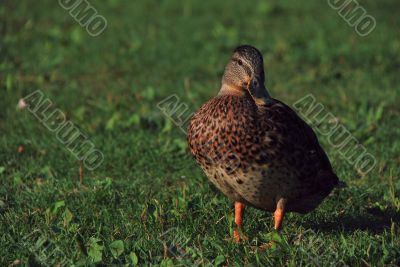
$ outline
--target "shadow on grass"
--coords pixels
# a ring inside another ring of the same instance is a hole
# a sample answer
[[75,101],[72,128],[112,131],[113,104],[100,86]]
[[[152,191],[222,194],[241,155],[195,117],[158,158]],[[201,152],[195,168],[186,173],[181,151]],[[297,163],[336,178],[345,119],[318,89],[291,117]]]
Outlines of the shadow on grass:
[[336,218],[331,221],[308,223],[304,226],[311,228],[315,231],[332,232],[353,232],[357,230],[365,231],[369,231],[375,233],[381,233],[386,229],[390,229],[392,222],[399,224],[400,222],[400,214],[393,209],[388,209],[384,211],[377,208],[367,208],[364,214],[356,215],[351,215],[347,214],[340,216]]

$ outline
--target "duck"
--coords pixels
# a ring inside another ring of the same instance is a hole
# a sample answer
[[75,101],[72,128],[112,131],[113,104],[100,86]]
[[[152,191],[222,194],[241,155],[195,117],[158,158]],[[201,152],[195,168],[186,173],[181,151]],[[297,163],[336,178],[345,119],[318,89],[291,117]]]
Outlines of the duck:
[[215,187],[234,202],[234,229],[232,239],[237,242],[244,238],[243,229],[243,216],[246,205],[274,214],[274,229],[280,231],[284,215],[289,212],[305,214],[316,209],[319,205],[339,183],[339,179],[335,173],[328,158],[312,128],[287,105],[280,101],[271,97],[265,85],[265,77],[263,56],[258,49],[250,45],[241,45],[236,48],[226,66],[222,78],[221,87],[217,95],[204,104],[193,116],[188,126],[187,135],[188,147],[195,160]]

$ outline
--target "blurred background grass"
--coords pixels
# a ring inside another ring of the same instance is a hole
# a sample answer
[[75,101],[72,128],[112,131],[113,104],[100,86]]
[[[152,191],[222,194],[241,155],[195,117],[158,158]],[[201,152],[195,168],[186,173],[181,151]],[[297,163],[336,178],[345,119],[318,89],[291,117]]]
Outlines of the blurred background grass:
[[[340,261],[349,265],[400,264],[399,226],[400,190],[399,174],[400,152],[399,86],[400,52],[398,1],[358,1],[376,20],[377,27],[367,37],[361,37],[324,1],[228,1],[224,2],[184,1],[88,1],[108,22],[107,30],[98,37],[92,37],[55,1],[46,0],[39,3],[3,0],[0,4],[0,133],[0,262],[7,265],[17,260],[30,264],[61,263],[64,257],[79,265],[101,262],[105,264],[134,264],[136,258],[139,264],[178,264],[195,262],[232,265],[236,264],[331,265]],[[306,216],[288,215],[280,247],[266,252],[252,251],[250,245],[271,238],[264,235],[272,230],[271,214],[249,209],[245,222],[250,238],[248,244],[237,246],[227,244],[222,238],[227,236],[232,216],[231,202],[211,190],[206,178],[187,153],[185,135],[155,106],[160,101],[174,93],[193,111],[218,92],[223,69],[233,49],[239,44],[252,44],[261,50],[264,56],[267,84],[271,95],[290,105],[310,92],[377,158],[377,166],[364,178],[332,148],[324,137],[319,137],[338,174],[348,185],[314,212]],[[105,159],[100,168],[85,174],[86,191],[79,189],[78,162],[55,137],[28,112],[15,110],[18,100],[39,88],[104,153]],[[22,243],[23,237],[39,228],[66,256],[40,258],[32,240]],[[182,245],[188,254],[180,258],[164,251],[165,246],[176,248],[176,237],[190,240]],[[124,251],[116,258],[112,252],[115,240],[123,240]],[[161,234],[176,226],[174,237],[159,241]],[[325,240],[322,246],[309,240]],[[25,148],[21,154],[16,151],[21,144]],[[53,207],[64,200],[59,210]]]

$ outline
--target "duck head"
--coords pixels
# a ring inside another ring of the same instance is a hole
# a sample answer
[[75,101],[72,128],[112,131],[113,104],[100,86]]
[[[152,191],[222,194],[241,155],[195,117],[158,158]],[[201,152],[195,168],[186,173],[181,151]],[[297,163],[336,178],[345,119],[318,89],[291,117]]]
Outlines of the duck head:
[[222,80],[222,85],[221,92],[227,92],[244,95],[246,92],[252,97],[256,104],[263,104],[270,97],[265,86],[265,78],[263,62],[263,57],[259,50],[252,46],[248,45],[243,45],[238,47],[234,50],[233,54],[225,68]]

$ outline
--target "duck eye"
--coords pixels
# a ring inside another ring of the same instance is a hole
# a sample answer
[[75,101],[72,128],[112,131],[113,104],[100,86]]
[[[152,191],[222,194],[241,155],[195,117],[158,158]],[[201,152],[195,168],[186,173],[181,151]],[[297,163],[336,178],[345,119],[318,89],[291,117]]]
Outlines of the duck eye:
[[238,63],[240,66],[243,65],[242,59],[241,61],[239,58]]

